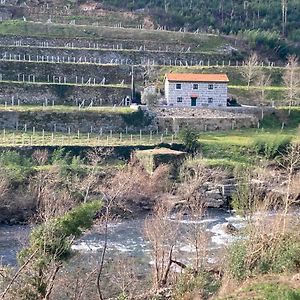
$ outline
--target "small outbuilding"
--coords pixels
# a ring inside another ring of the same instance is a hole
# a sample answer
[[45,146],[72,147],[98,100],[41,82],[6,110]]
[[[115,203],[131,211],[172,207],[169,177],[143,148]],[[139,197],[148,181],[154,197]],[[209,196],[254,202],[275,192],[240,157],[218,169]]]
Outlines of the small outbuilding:
[[154,148],[156,149],[142,150],[137,150],[135,154],[137,158],[151,175],[157,167],[163,164],[169,165],[171,173],[174,177],[179,171],[179,169],[187,154],[186,152],[178,151],[166,148]]
[[227,74],[196,74],[174,73],[170,73],[165,75],[165,93],[167,104],[168,106],[181,107],[227,107],[228,87],[229,80]]

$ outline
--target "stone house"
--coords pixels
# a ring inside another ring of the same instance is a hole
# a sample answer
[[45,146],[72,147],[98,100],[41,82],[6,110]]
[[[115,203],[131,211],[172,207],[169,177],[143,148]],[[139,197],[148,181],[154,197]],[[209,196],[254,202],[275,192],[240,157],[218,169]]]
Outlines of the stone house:
[[168,106],[185,107],[223,107],[227,106],[227,87],[229,80],[226,74],[190,74],[170,73],[165,75],[165,95]]

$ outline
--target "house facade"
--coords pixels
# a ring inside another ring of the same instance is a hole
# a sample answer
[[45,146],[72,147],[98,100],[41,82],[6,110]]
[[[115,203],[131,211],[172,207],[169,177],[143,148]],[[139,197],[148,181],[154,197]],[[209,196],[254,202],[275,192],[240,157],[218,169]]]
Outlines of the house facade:
[[165,95],[168,106],[181,107],[223,107],[227,106],[227,99],[228,89],[227,87],[229,80],[226,74],[190,74],[170,73],[165,75]]

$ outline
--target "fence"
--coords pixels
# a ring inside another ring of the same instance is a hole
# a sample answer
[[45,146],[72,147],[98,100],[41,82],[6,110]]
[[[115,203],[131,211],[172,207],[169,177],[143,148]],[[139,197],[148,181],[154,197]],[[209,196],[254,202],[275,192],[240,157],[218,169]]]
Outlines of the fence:
[[108,134],[100,133],[82,133],[78,130],[77,132],[68,132],[67,134],[56,132],[46,132],[43,130],[38,132],[33,128],[32,132],[16,131],[3,129],[0,138],[0,146],[11,147],[38,146],[88,146],[92,147],[103,146],[122,146],[149,145],[154,145],[162,143],[173,143],[178,141],[178,138],[176,134],[169,134],[167,131],[163,133],[155,132],[145,132],[141,131],[134,134],[114,133],[111,130]]
[[[189,59],[162,59],[158,60],[152,59],[142,59],[139,61],[133,61],[130,59],[125,59],[119,58],[105,60],[100,57],[90,57],[82,56],[78,57],[72,56],[32,55],[24,54],[17,54],[5,52],[1,57],[1,61],[29,62],[35,63],[39,63],[46,62],[44,63],[67,64],[82,64],[105,65],[117,65],[140,66],[162,66],[191,67],[197,67],[195,66],[204,67],[240,67],[245,65],[245,61],[241,61],[223,60],[219,61],[217,60]],[[270,62],[266,63],[262,61],[256,66],[261,67],[271,67],[275,68],[276,66],[274,62]]]

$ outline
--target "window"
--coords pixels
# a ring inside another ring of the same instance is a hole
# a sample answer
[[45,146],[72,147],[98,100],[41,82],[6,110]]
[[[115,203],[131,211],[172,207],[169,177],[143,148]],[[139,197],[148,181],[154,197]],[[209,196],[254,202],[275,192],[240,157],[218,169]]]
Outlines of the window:
[[209,90],[213,90],[214,89],[214,85],[213,84],[209,84],[208,87]]
[[182,103],[183,102],[183,98],[181,97],[177,97],[177,103]]
[[208,98],[208,103],[213,103],[213,98]]
[[197,84],[193,84],[193,90],[198,90],[199,89],[199,85]]
[[182,84],[181,83],[177,83],[176,86],[176,90],[181,90],[182,88]]

